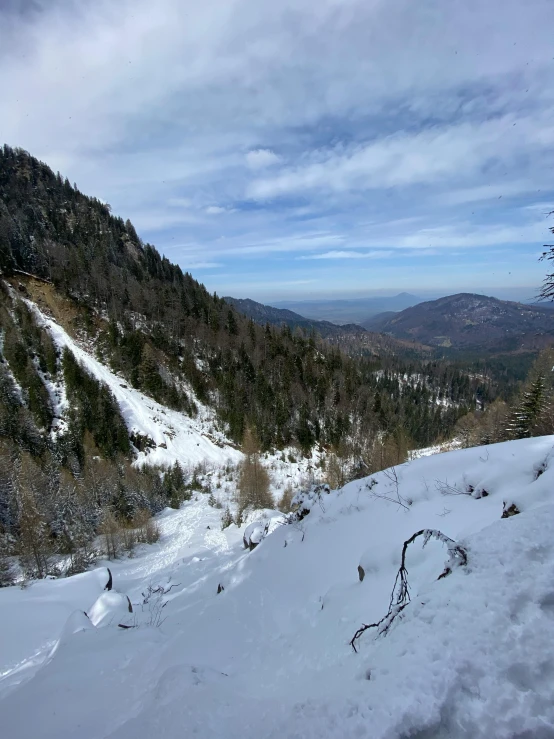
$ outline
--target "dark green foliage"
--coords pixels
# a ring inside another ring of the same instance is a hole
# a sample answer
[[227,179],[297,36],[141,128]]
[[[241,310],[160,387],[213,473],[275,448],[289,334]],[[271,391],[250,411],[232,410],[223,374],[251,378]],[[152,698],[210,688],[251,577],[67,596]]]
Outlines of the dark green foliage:
[[201,487],[196,478],[196,472],[193,478],[192,482],[187,484],[181,467],[176,461],[173,466],[164,472],[162,486],[165,499],[171,507],[178,509],[183,501],[190,500],[192,496],[192,491]]
[[[305,450],[315,443],[336,446],[348,437],[404,428],[417,445],[425,445],[450,432],[458,418],[473,406],[479,393],[488,401],[496,396],[489,379],[474,379],[445,362],[403,362],[396,358],[347,358],[339,349],[301,331],[255,324],[159,254],[153,246],[141,242],[130,222],[113,216],[105,204],[86,196],[25,152],[5,147],[0,152],[0,195],[6,206],[0,210],[0,232],[3,236],[5,270],[20,269],[53,281],[58,290],[72,299],[83,317],[82,327],[97,338],[98,327],[91,318],[99,313],[109,316],[109,322],[97,344],[100,355],[130,382],[160,402],[193,415],[196,410],[185,389],[190,387],[200,402],[212,405],[233,439],[239,443],[248,424],[257,428],[263,450],[295,443]],[[399,374],[410,376],[410,382],[399,382]]]
[[538,420],[546,407],[547,399],[545,379],[543,375],[539,374],[529,385],[526,390],[522,393],[522,397],[514,410],[508,426],[510,436],[517,439],[533,436],[533,432]]
[[527,379],[519,395],[514,401],[507,426],[508,438],[523,438],[554,433],[554,374],[552,369],[554,365],[554,349],[549,348],[540,353],[530,369]]
[[0,364],[0,436],[10,439],[13,443],[35,455],[41,454],[45,447],[44,436],[40,432],[28,408],[23,404],[7,365]]
[[[37,371],[37,365],[41,364],[33,349],[32,343],[24,332],[18,332],[13,324],[6,322],[4,337],[3,353],[15,378],[21,387],[25,403],[40,428],[49,429],[52,421],[52,411],[47,391]],[[37,343],[42,347],[39,335]],[[46,360],[43,365],[46,369]]]
[[127,430],[116,401],[108,387],[100,382],[86,371],[84,367],[78,363],[71,352],[66,347],[63,352],[62,363],[70,410],[70,424],[71,432],[81,444],[86,430],[91,433],[95,444],[105,457],[113,458],[120,454],[130,454],[130,444]]

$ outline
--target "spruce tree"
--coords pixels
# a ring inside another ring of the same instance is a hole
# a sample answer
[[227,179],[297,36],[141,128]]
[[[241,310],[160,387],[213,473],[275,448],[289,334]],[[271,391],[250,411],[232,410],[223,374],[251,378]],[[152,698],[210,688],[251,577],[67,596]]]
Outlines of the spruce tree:
[[536,378],[528,385],[527,389],[523,392],[520,400],[513,412],[508,424],[508,433],[510,437],[515,439],[526,438],[532,436],[536,425],[541,415],[545,411],[547,403],[545,379],[543,374],[538,374]]

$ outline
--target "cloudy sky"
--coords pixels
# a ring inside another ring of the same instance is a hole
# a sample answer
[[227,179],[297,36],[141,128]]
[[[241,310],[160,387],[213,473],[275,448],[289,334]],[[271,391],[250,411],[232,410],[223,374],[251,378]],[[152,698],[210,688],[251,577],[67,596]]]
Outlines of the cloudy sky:
[[545,270],[536,260],[549,236],[547,213],[554,208],[554,0],[173,0],[2,0],[0,7],[0,141],[25,148],[77,183],[81,190],[110,202],[114,212],[133,221],[140,235],[218,293],[260,299],[360,296],[377,291],[436,291],[521,289],[533,293]]

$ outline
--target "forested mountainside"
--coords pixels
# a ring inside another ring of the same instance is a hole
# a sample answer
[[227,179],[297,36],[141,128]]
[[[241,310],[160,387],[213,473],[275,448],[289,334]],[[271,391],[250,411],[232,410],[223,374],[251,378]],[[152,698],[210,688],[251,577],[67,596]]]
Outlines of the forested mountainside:
[[43,576],[51,571],[47,552],[70,554],[70,571],[79,571],[91,561],[90,543],[98,532],[125,524],[151,538],[144,525],[145,518],[169,504],[176,507],[202,485],[184,462],[196,463],[204,449],[217,456],[217,444],[232,450],[252,428],[260,450],[296,449],[294,456],[311,455],[316,448],[341,459],[339,480],[403,461],[408,451],[451,436],[460,418],[477,435],[470,414],[487,407],[498,396],[500,384],[485,371],[472,373],[448,363],[403,358],[383,347],[381,356],[353,357],[318,337],[284,326],[257,325],[139,239],[132,224],[112,215],[108,205],[87,196],[27,153],[4,145],[0,159],[0,550],[20,553],[23,568],[32,576]]
[[[108,206],[88,196],[25,152],[4,146],[0,162],[0,264],[7,275],[19,269],[52,282],[58,292],[72,300],[71,330],[94,339],[97,353],[132,384],[168,406],[194,414],[194,399],[211,404],[233,439],[239,442],[247,425],[255,426],[264,448],[296,442],[306,451],[316,442],[336,445],[353,432],[372,433],[383,427],[384,418],[387,432],[403,427],[417,444],[426,444],[441,434],[448,433],[460,412],[458,406],[472,406],[476,394],[495,393],[488,382],[470,378],[447,367],[430,367],[425,380],[409,384],[409,391],[384,387],[377,362],[351,360],[334,348],[285,328],[262,327],[244,318],[217,295],[210,295],[201,284],[139,239],[132,224],[112,215]],[[449,403],[429,403],[437,393]]]
[[533,352],[554,344],[554,312],[545,306],[524,304],[476,294],[462,293],[419,304],[392,315],[385,313],[363,323],[369,330],[385,332],[398,339],[409,339],[431,347],[456,350],[478,350],[483,353],[516,353]]
[[430,352],[428,347],[410,340],[399,340],[385,334],[372,332],[354,323],[340,325],[323,320],[317,320],[306,318],[290,310],[277,308],[248,299],[238,299],[226,296],[225,301],[233,306],[238,312],[262,325],[268,324],[279,327],[287,326],[293,331],[300,329],[309,336],[313,335],[325,338],[327,343],[337,347],[350,356],[355,357],[388,358],[392,357],[403,358],[427,358]]
[[287,309],[281,309],[266,305],[250,299],[239,299],[225,295],[224,299],[228,304],[233,305],[239,313],[251,318],[258,323],[279,326],[287,325],[293,330],[298,328],[318,334],[322,337],[336,336],[346,332],[356,334],[365,333],[365,329],[355,324],[339,325],[326,321],[313,320]]

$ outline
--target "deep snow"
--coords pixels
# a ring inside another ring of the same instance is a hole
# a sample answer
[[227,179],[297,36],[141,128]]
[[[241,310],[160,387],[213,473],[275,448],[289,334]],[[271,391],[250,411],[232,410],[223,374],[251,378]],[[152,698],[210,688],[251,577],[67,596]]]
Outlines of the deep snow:
[[[195,737],[345,738],[540,738],[554,737],[554,465],[551,461],[554,437],[544,437],[424,457],[397,468],[399,493],[407,508],[383,499],[397,497],[395,478],[382,472],[351,484],[325,496],[299,524],[277,526],[252,553],[242,549],[242,529],[219,530],[219,512],[201,495],[178,511],[165,511],[159,518],[163,536],[158,544],[143,548],[136,557],[111,564],[116,592],[108,597],[102,591],[108,575],[105,567],[71,578],[0,590],[0,709],[2,736],[12,739],[39,737],[46,739],[137,739]],[[421,528],[438,528],[467,547],[469,564],[437,582],[447,556],[443,546],[432,540],[424,550],[417,542],[407,551],[412,600],[385,638],[365,632],[355,655],[348,643],[357,627],[385,615],[404,540]],[[141,605],[148,586],[169,588],[160,628],[149,627],[155,605]],[[501,520],[504,504],[516,503],[522,514]],[[367,575],[360,583],[357,568],[361,562]],[[126,611],[127,595],[135,606],[134,615]],[[443,495],[446,483],[461,494]],[[125,631],[116,625],[123,622],[137,627]]]

